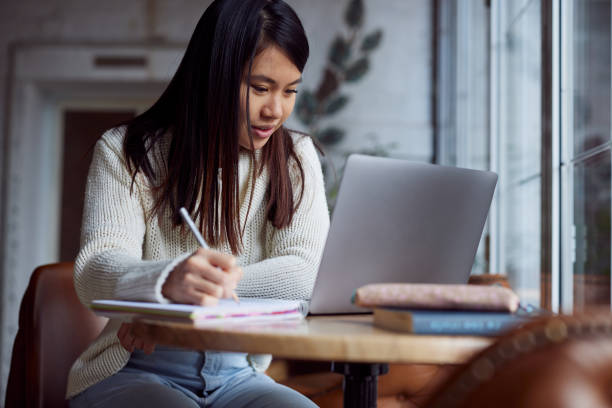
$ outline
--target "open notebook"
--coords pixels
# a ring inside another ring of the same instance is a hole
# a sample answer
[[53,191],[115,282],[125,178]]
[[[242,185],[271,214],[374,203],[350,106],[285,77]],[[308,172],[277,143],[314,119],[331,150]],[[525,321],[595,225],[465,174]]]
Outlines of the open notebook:
[[199,326],[215,325],[221,323],[233,323],[287,319],[302,319],[307,313],[307,303],[303,301],[272,299],[241,298],[239,304],[230,299],[220,299],[217,306],[200,306],[181,304],[162,304],[156,303],[110,300],[94,300],[91,305],[91,309],[98,315],[130,321],[136,316],[175,321],[192,322]]

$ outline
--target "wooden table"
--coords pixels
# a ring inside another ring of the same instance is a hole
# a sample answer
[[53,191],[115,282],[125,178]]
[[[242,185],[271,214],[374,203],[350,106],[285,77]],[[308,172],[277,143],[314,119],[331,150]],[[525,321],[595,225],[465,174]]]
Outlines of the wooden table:
[[331,369],[344,375],[344,405],[352,407],[375,407],[377,394],[377,376],[388,372],[388,363],[455,364],[463,364],[476,353],[492,343],[492,338],[468,336],[438,336],[401,334],[374,328],[371,315],[311,316],[303,321],[281,321],[253,324],[227,325],[212,327],[198,327],[193,324],[144,319],[135,321],[133,328],[134,333],[156,343],[201,350],[217,350],[269,354],[279,357],[295,359],[333,361]]

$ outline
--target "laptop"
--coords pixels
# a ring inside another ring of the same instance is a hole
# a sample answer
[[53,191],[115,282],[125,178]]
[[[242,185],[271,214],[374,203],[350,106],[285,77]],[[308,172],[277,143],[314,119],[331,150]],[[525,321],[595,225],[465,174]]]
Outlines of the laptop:
[[372,283],[466,283],[469,277],[497,181],[497,175],[491,172],[413,162],[403,160],[351,154],[346,164],[321,262],[309,306],[309,314],[333,314],[367,312],[351,303],[351,298],[357,288]]

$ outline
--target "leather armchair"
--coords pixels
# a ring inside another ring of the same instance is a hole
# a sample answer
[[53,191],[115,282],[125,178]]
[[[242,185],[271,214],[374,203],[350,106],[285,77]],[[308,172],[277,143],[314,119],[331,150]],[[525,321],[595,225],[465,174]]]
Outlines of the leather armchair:
[[32,275],[20,307],[18,332],[14,343],[5,404],[6,408],[17,407],[68,407],[65,397],[67,374],[75,359],[100,332],[106,323],[106,319],[97,316],[81,304],[75,292],[73,284],[73,262],[44,265],[37,268]]
[[434,392],[425,406],[429,408],[448,407],[465,408],[492,407],[503,408],[516,407],[533,408],[540,407],[563,408],[596,407],[612,407],[612,315],[608,307],[603,310],[584,312],[579,314],[552,316],[539,319],[512,331],[501,337],[492,345],[477,355],[467,364],[451,376]]

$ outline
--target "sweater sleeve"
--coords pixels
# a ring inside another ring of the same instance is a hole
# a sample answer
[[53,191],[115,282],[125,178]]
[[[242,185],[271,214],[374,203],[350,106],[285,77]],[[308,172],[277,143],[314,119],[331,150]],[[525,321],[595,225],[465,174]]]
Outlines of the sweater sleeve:
[[[289,226],[279,229],[269,226],[265,242],[266,259],[244,267],[244,276],[238,287],[238,293],[243,296],[269,298],[310,299],[330,223],[321,165],[314,146],[310,138],[303,137],[296,142],[295,148],[304,170],[304,188],[302,201],[297,209]],[[292,168],[291,172],[296,198],[300,187],[297,168]]]
[[190,254],[184,254],[176,259],[160,260],[143,260],[143,243],[146,227],[144,209],[141,200],[140,188],[136,182],[132,191],[132,179],[122,154],[122,130],[115,129],[106,133],[96,144],[87,180],[81,235],[81,249],[75,261],[74,280],[76,291],[81,301],[88,306],[93,299],[109,299],[138,300],[158,302],[169,302],[161,294],[161,287],[170,270]]

